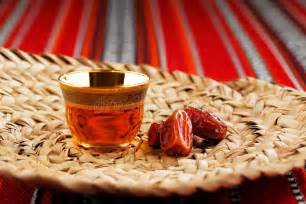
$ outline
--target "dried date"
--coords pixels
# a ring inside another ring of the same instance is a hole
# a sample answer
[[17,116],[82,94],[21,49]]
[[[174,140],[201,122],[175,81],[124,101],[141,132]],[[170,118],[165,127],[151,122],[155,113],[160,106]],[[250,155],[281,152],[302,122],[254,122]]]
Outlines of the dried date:
[[193,129],[193,134],[205,139],[221,140],[225,138],[227,130],[227,126],[222,122],[220,118],[211,114],[207,111],[206,110],[202,110],[190,107],[188,107],[183,110],[187,112],[187,113],[191,121]]
[[160,141],[161,149],[167,154],[171,156],[176,156],[178,155],[183,156],[187,156],[190,152],[192,148],[193,135],[192,132],[192,124],[190,118],[189,118],[187,113],[183,110],[177,110],[164,122],[160,129]]
[[155,122],[153,123],[152,123],[149,129],[148,134],[148,142],[150,146],[155,147],[159,147],[160,145],[160,129],[162,124],[161,123],[157,123]]

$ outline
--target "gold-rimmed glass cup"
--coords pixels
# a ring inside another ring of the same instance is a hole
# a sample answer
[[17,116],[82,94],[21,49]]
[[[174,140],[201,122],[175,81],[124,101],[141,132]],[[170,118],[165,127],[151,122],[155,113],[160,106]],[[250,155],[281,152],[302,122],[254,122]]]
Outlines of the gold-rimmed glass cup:
[[127,147],[137,134],[140,128],[143,116],[144,108],[144,100],[149,84],[149,78],[147,75],[135,72],[125,71],[105,71],[89,70],[87,71],[77,71],[64,74],[59,77],[60,86],[64,97],[66,110],[66,116],[67,122],[76,143],[84,147],[88,148],[92,147],[104,150],[109,150]]

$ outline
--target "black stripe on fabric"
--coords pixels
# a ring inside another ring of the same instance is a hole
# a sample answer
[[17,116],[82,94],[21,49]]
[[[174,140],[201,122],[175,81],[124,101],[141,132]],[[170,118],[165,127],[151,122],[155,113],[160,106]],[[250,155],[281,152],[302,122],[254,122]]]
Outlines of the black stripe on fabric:
[[[261,16],[261,15],[257,9],[250,1],[246,0],[244,0],[244,3],[249,7],[251,12],[253,13],[256,18],[263,26],[267,32],[271,37],[274,42],[285,52],[286,56],[287,57],[288,57],[293,66],[292,67],[297,71],[299,75],[298,77],[305,83],[306,83],[306,77],[302,66],[298,61],[294,54],[294,53],[291,52],[286,45],[279,36],[268,24],[265,20],[263,16]],[[291,16],[286,15],[289,17]],[[284,13],[286,13],[285,10]],[[281,7],[280,8],[283,10]]]
[[305,201],[304,196],[300,189],[295,176],[293,172],[291,171],[290,171],[287,176],[287,179],[293,195],[294,195],[295,198],[298,203],[299,204],[305,204]]
[[230,199],[232,203],[233,204],[240,204],[241,202],[240,194],[239,189],[238,187],[234,188],[233,188],[229,190],[230,194]]

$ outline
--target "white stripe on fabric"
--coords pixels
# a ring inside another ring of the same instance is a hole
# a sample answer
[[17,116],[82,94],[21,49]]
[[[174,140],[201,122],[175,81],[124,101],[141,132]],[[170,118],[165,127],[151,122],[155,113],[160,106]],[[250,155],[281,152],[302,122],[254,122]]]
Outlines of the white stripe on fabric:
[[104,53],[103,60],[106,61],[122,62],[129,63],[135,63],[136,59],[135,60],[136,53],[135,36],[135,32],[134,25],[135,27],[134,18],[134,0],[122,0],[120,1],[110,1],[108,10],[106,32]]
[[279,37],[286,46],[294,55],[299,63],[300,63],[306,72],[306,37],[302,30],[289,18],[286,15],[273,1],[261,0],[252,0],[248,2],[250,2],[256,9],[261,16],[262,16],[264,20]]
[[293,189],[297,187],[297,185],[291,184],[290,185],[294,194],[296,194],[300,193],[300,190],[298,189]]
[[119,20],[116,18],[118,18],[117,3],[115,3],[119,1],[109,1],[107,11],[107,19],[105,35],[105,41],[103,61],[111,61],[115,62],[119,60],[119,55],[117,52],[117,44],[120,43],[118,39],[119,34],[118,33],[118,29],[117,24]]
[[28,1],[26,0],[20,0],[17,4],[16,8],[14,10],[10,16],[6,21],[4,25],[0,31],[0,44],[3,44],[6,39],[11,33],[13,31],[14,27],[23,14],[28,4]]
[[91,12],[92,14],[93,5],[94,1],[92,0],[86,0],[85,2],[84,0],[85,6],[85,7],[83,10],[79,27],[77,34],[77,38],[75,44],[74,50],[73,52],[73,56],[78,57],[80,56],[83,45],[85,39],[86,33],[88,27],[90,16]]
[[158,49],[159,53],[159,59],[161,68],[164,70],[167,68],[167,62],[166,51],[164,35],[164,31],[163,31],[161,22],[159,9],[158,4],[158,2],[154,0],[150,1],[147,1],[147,3],[151,6],[149,6],[151,11],[153,22],[153,26],[155,31],[157,42]]
[[30,204],[36,204],[37,202],[37,200],[38,188],[35,188],[32,196]]
[[295,198],[298,203],[299,204],[305,204],[305,201],[303,193],[302,193],[296,180],[296,177],[294,173],[290,171],[287,176],[287,179],[292,192],[295,197]]
[[240,78],[245,78],[246,76],[246,75],[243,68],[238,56],[237,55],[227,35],[226,36],[226,32],[223,28],[220,21],[214,12],[212,12],[212,9],[208,2],[204,1],[202,1],[203,8],[206,9],[207,12],[214,26],[224,45],[231,59]]
[[136,42],[135,37],[136,39],[135,30],[135,15],[134,7],[135,9],[134,0],[127,0],[121,3],[125,4],[123,12],[124,12],[122,22],[123,22],[122,29],[120,29],[120,34],[122,37],[123,42],[119,45],[121,53],[119,57],[119,61],[121,62],[128,63],[135,63],[136,61]]
[[36,1],[33,5],[32,3],[33,7],[30,10],[28,15],[27,15],[23,24],[22,24],[20,29],[16,37],[12,43],[12,46],[10,47],[19,47],[26,34],[27,34],[31,27],[34,21],[34,20],[37,16],[39,12],[42,5],[43,1]]
[[55,19],[55,22],[49,36],[47,44],[44,51],[47,52],[51,52],[56,42],[58,35],[61,30],[62,26],[64,22],[64,19],[65,17],[68,13],[69,8],[72,2],[72,0],[66,0],[64,1],[63,1],[59,11]]
[[249,9],[243,4],[239,4],[239,6],[243,6],[245,9],[241,9],[241,10],[247,17],[250,23],[252,23],[254,29],[257,30],[257,31],[265,43],[271,51],[271,52],[277,60],[281,65],[283,69],[286,73],[289,78],[296,88],[300,90],[303,90],[302,86],[300,84],[296,79],[290,68],[288,64],[272,40],[267,34],[263,27],[258,23],[252,14],[253,13],[247,12],[250,10],[246,10]]
[[258,78],[261,79],[268,81],[272,81],[272,78],[266,66],[263,61],[262,57],[261,57],[253,43],[247,35],[244,30],[239,24],[239,21],[229,7],[229,6],[226,1],[221,0],[217,0],[216,2],[219,9],[227,22],[227,23],[233,32],[237,37],[237,39],[245,52]]
[[190,47],[191,52],[193,60],[195,63],[196,68],[197,72],[197,75],[202,76],[204,75],[203,66],[201,62],[197,47],[194,39],[193,34],[190,28],[185,11],[182,4],[182,1],[177,1],[175,5],[176,5],[178,10],[178,14],[179,18],[182,23],[183,28],[185,32],[187,41]]
[[[300,195],[297,195],[295,196],[297,200],[303,200],[304,198],[304,197]],[[300,204],[305,204],[305,201],[300,202],[302,201],[297,202]]]

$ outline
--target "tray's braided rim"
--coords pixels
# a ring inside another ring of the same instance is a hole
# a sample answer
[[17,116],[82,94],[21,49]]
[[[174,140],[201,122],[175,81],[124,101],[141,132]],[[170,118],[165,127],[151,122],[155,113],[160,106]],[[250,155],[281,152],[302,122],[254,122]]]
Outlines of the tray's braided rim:
[[[0,48],[0,61],[6,61],[6,63],[13,63],[20,64],[24,63],[37,64],[48,66],[57,65],[64,67],[66,71],[72,70],[74,66],[84,66],[93,68],[100,67],[98,68],[125,69],[144,72],[155,78],[162,78],[171,81],[186,81],[201,86],[213,80],[190,75],[180,72],[176,72],[170,73],[155,69],[145,65],[139,65],[141,66],[113,63],[95,62],[85,58],[76,59],[71,57],[63,56],[57,56],[52,54],[40,55],[31,54],[18,50],[11,50],[3,48]],[[203,190],[212,191],[222,187],[228,187],[239,184],[244,178],[253,179],[258,178],[262,174],[270,176],[282,175],[294,168],[304,167],[305,153],[297,157],[295,162],[284,163],[276,165],[279,168],[270,168],[272,167],[254,169],[254,172],[243,172],[225,174],[217,179],[221,182],[216,182],[216,178],[211,180],[212,184],[207,181],[204,185],[198,182],[186,186],[186,190],[185,194],[189,194],[197,190],[197,186]],[[22,174],[19,174],[8,167],[1,166],[0,169],[0,174],[13,177],[22,181],[31,181],[31,183],[37,183],[41,184],[40,178],[52,182],[54,186],[61,187],[65,189],[81,192],[76,186],[78,186],[83,183],[83,185],[87,186],[87,193],[100,191],[95,188],[100,187],[100,190],[112,192],[124,192],[124,189],[131,192],[131,189],[127,186],[120,189],[113,183],[109,183],[105,182],[106,187],[93,185],[86,180],[82,181],[79,181],[79,185],[70,185],[72,183],[77,182],[68,177],[53,178],[51,173],[48,175],[37,172],[35,176],[32,172],[26,172]],[[241,94],[243,95],[247,95],[254,91],[259,91],[264,87],[268,87],[272,90],[277,90],[282,89],[285,91],[292,92],[301,100],[305,101],[305,93],[299,92],[293,89],[287,88],[281,88],[278,86],[252,78],[248,78],[230,82],[227,84],[238,91],[241,91],[241,87],[251,84],[253,85],[254,89]],[[177,193],[184,194],[184,192],[178,192],[174,189],[167,189],[163,188],[157,189],[152,186],[148,186],[148,188],[155,189],[148,194],[163,195],[167,195],[173,193]],[[236,93],[230,90],[226,85],[218,84],[223,88],[235,94]],[[141,189],[135,189],[132,193],[141,192]],[[227,180],[227,182],[222,182],[222,180]],[[106,188],[110,186],[110,190]]]

